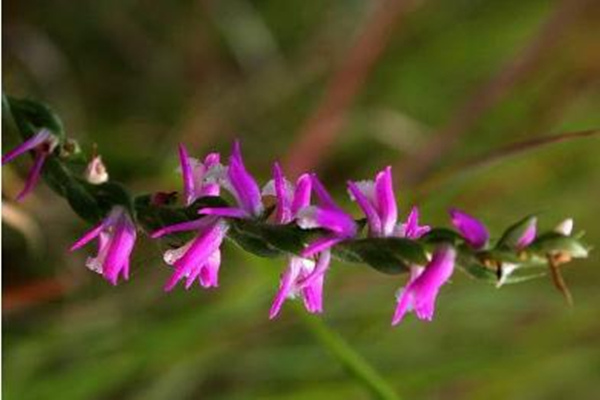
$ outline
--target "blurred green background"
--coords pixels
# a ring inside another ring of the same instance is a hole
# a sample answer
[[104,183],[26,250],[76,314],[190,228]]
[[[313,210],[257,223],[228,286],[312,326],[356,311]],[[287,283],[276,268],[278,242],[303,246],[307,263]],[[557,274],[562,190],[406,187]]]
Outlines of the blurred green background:
[[[232,138],[241,137],[248,165],[263,182],[269,178],[270,162],[283,159],[288,171],[312,166],[342,200],[346,178],[365,179],[385,165],[394,165],[402,215],[418,202],[426,222],[447,225],[446,208],[457,205],[486,220],[494,233],[524,215],[537,211],[545,228],[571,215],[592,245],[600,242],[600,139],[592,137],[552,145],[475,166],[455,167],[508,144],[552,134],[600,127],[600,9],[596,1],[490,0],[357,1],[277,0],[122,1],[12,0],[3,3],[3,90],[11,94],[45,100],[63,117],[69,135],[77,138],[88,152],[96,142],[112,176],[138,191],[179,190],[175,144],[183,142],[198,156],[210,150],[228,152]],[[319,338],[323,328],[355,350],[405,399],[597,399],[600,392],[600,272],[596,250],[588,260],[573,262],[563,271],[575,298],[575,308],[568,308],[548,278],[497,289],[457,273],[440,294],[435,321],[426,324],[411,317],[394,329],[389,326],[396,292],[405,279],[381,275],[371,269],[335,262],[327,278],[322,325],[288,302],[279,320],[268,322],[268,310],[285,260],[262,260],[226,244],[219,290],[161,291],[170,270],[160,261],[165,245],[143,239],[136,251],[131,280],[114,288],[84,268],[85,251],[70,255],[65,250],[87,227],[44,185],[22,205],[12,201],[30,161],[24,159],[3,169],[3,393],[6,399],[371,399],[371,395]],[[3,149],[17,144],[17,134],[4,132]],[[437,144],[443,151],[426,155]],[[423,173],[407,173],[425,165]]]

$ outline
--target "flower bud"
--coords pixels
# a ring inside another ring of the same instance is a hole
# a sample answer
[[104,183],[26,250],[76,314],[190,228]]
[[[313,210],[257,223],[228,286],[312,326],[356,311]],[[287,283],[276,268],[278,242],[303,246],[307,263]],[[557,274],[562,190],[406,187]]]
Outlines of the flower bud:
[[88,165],[85,172],[85,176],[87,181],[92,184],[97,185],[107,182],[109,178],[109,176],[106,168],[102,161],[101,156],[98,155],[93,157],[93,158]]
[[570,236],[572,232],[574,223],[573,224],[573,219],[569,218],[564,220],[560,223],[554,228],[554,231],[561,234],[565,236]]

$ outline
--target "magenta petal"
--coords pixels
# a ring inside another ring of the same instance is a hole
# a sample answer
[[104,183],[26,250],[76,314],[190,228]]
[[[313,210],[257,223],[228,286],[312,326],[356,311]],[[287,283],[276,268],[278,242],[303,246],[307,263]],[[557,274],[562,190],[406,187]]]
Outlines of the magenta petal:
[[105,278],[114,285],[116,286],[119,274],[123,274],[125,278],[128,274],[127,269],[130,255],[133,249],[136,238],[136,234],[135,227],[127,214],[123,213],[116,225],[114,233],[107,254],[103,267],[103,274]]
[[322,252],[334,246],[338,243],[344,240],[344,238],[336,237],[325,237],[318,239],[305,248],[301,255],[304,257],[309,257],[314,255],[314,254]]
[[230,183],[240,207],[244,209],[248,214],[257,217],[262,213],[263,209],[259,187],[254,178],[247,172],[242,159],[240,145],[239,141],[235,141],[232,155],[230,159],[230,164],[227,170],[228,176]]
[[299,260],[295,257],[291,257],[289,261],[288,267],[281,277],[280,286],[274,299],[269,314],[269,318],[273,319],[277,317],[285,300],[289,295],[293,288],[294,283],[297,279],[300,272]]
[[334,209],[339,209],[339,208],[331,196],[327,191],[324,186],[318,178],[316,174],[311,174],[312,187],[317,197],[319,204],[323,207]]
[[392,319],[392,326],[399,324],[403,319],[405,315],[413,306],[413,294],[411,284],[413,282],[409,282],[409,283],[402,293],[396,307],[394,315]]
[[100,235],[104,227],[104,223],[100,223],[100,224],[96,226],[87,232],[70,247],[69,251],[74,251],[84,246],[91,241]]
[[33,167],[30,170],[23,189],[17,196],[17,200],[20,201],[28,194],[30,193],[37,183],[39,179],[43,165],[46,159],[47,153],[40,152],[36,155]]
[[375,235],[380,235],[383,233],[382,228],[382,224],[378,212],[374,206],[355,183],[349,180],[348,185],[348,189],[350,193],[359,206],[363,211],[367,219],[369,227],[371,233]]
[[475,248],[481,248],[485,246],[489,238],[489,234],[485,226],[477,219],[457,209],[451,209],[450,212],[452,223],[459,231],[461,234],[470,245]]
[[32,136],[16,147],[2,156],[2,164],[7,163],[24,153],[33,149],[50,139],[52,135],[50,131],[46,129],[43,129],[36,134]]
[[211,153],[206,156],[203,165],[196,166],[196,169],[200,169],[201,173],[195,170],[195,177],[196,183],[199,187],[195,194],[196,198],[207,196],[218,196],[220,193],[220,186],[216,183],[204,183],[204,174],[210,169],[214,167],[219,164],[220,160],[220,155],[217,153]]
[[188,206],[195,201],[195,189],[193,171],[190,162],[188,153],[184,145],[180,143],[179,148],[179,154],[182,176],[184,187],[185,202]]
[[200,233],[193,241],[185,253],[174,264],[175,270],[165,286],[164,290],[169,291],[184,277],[193,271],[196,266],[204,264],[215,251],[218,250],[225,236],[227,229],[227,224],[220,220],[206,230]]
[[229,207],[210,207],[208,208],[204,208],[198,211],[199,214],[204,215],[211,215],[223,217],[236,218],[248,218],[249,214],[244,210],[239,208]]
[[414,206],[411,210],[404,226],[404,237],[411,239],[417,239],[426,233],[430,231],[430,227],[426,225],[422,226],[419,225],[419,210],[417,206]]
[[280,224],[285,224],[291,221],[292,217],[291,212],[291,200],[289,197],[284,176],[279,164],[275,163],[273,167],[274,185],[277,203],[275,221]]
[[314,280],[324,275],[329,267],[331,259],[331,251],[328,249],[320,252],[316,265],[312,272],[297,283],[302,287],[306,286],[310,286]]
[[294,217],[303,208],[309,206],[311,197],[312,187],[312,180],[310,174],[303,174],[297,180],[291,207],[291,213]]
[[453,272],[456,255],[456,251],[452,247],[446,246],[437,249],[433,254],[432,259],[421,274],[414,280],[411,290],[414,296],[414,309],[417,317],[423,320],[432,320],[436,299],[440,288],[449,279]]
[[398,215],[396,200],[393,190],[391,167],[388,166],[386,169],[378,174],[375,181],[375,197],[377,201],[383,236],[389,236],[392,234],[397,223]]
[[215,222],[214,218],[207,217],[191,221],[188,221],[167,226],[160,229],[154,232],[150,236],[154,239],[159,238],[166,235],[174,233],[200,229],[209,225],[210,224]]
[[537,219],[533,218],[531,222],[518,240],[516,246],[518,250],[525,248],[531,244],[535,240],[537,232]]
[[311,206],[301,210],[298,216],[298,224],[302,229],[323,228],[344,237],[350,237],[356,235],[356,224],[350,216],[344,212],[337,209],[330,209]]

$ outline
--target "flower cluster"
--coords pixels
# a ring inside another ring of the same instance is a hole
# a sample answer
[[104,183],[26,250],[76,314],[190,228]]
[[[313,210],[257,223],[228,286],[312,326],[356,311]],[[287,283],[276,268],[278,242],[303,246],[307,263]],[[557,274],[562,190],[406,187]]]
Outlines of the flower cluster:
[[[492,246],[487,227],[472,216],[455,208],[450,210],[450,220],[457,232],[450,233],[460,240],[428,240],[440,234],[427,225],[421,225],[418,207],[414,206],[404,219],[400,217],[394,191],[391,166],[377,173],[373,180],[347,182],[349,198],[356,203],[364,215],[364,219],[356,220],[335,202],[315,173],[305,173],[292,182],[286,179],[279,163],[274,164],[270,181],[261,187],[245,167],[239,141],[235,141],[228,163],[222,163],[219,153],[211,153],[203,159],[191,158],[184,146],[179,146],[180,171],[183,181],[183,198],[186,210],[194,210],[196,217],[161,227],[150,234],[153,239],[184,232],[194,232],[193,237],[181,246],[164,252],[164,262],[173,269],[164,289],[171,292],[181,281],[187,290],[197,281],[200,286],[208,288],[218,287],[222,243],[235,224],[244,221],[276,227],[290,227],[319,234],[302,243],[301,251],[287,253],[287,267],[283,272],[268,315],[271,319],[278,316],[286,299],[301,298],[309,313],[321,313],[323,309],[323,284],[331,263],[333,248],[347,243],[374,240],[412,242],[425,240],[427,246],[422,257],[413,257],[403,268],[409,272],[408,282],[398,290],[392,326],[402,321],[407,312],[412,312],[421,320],[429,321],[433,318],[437,296],[442,286],[450,279],[461,256],[467,253],[480,264],[496,268],[497,286],[502,286],[521,265],[520,257],[531,247],[540,246],[552,265],[568,261],[573,257],[587,257],[587,249],[559,240],[572,234],[573,220],[565,220],[538,245],[537,218],[529,217],[507,230]],[[98,238],[98,254],[85,262],[88,268],[100,274],[115,286],[120,278],[128,280],[130,260],[136,239],[138,222],[135,209],[121,204],[113,204],[104,219],[74,244],[70,250],[78,249]],[[19,199],[29,193],[39,178],[46,160],[60,143],[49,130],[43,129],[2,158],[3,164],[30,150],[34,157],[34,163]],[[106,185],[108,174],[99,156],[94,155],[85,172],[85,178],[89,185]],[[231,196],[232,202],[198,206],[203,198],[219,196],[226,192]],[[492,252],[509,252],[518,258],[495,258],[492,263],[488,257]]]

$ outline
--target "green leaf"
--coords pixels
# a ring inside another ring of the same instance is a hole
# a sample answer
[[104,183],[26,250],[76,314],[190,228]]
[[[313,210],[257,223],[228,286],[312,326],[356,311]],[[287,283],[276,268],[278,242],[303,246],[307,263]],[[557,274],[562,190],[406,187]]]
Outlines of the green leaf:
[[590,247],[579,238],[571,236],[565,236],[559,233],[550,232],[538,237],[531,245],[529,249],[533,252],[543,254],[541,255],[563,252],[567,253],[574,258],[584,258],[588,257]]
[[457,266],[459,267],[466,273],[473,278],[486,281],[490,283],[496,283],[498,279],[497,272],[483,264],[479,259],[469,252],[463,250],[458,252],[457,261]]
[[3,105],[7,104],[23,139],[27,139],[43,128],[47,128],[60,139],[64,139],[65,134],[62,122],[58,116],[45,104],[35,101],[24,99],[18,99],[8,96],[3,96]]
[[410,271],[410,265],[425,265],[428,261],[424,249],[418,242],[403,238],[389,237],[391,238],[370,238],[344,241],[334,248],[335,254],[341,259],[345,261],[352,262],[365,263],[379,271],[388,274],[397,274]]
[[527,230],[533,225],[537,223],[537,216],[531,215],[520,220],[514,224],[507,228],[497,243],[496,248],[502,249],[500,248],[512,249],[517,248],[519,240]]
[[421,242],[429,244],[448,243],[455,245],[464,241],[464,240],[460,234],[450,229],[446,228],[434,228],[428,232],[419,239]]

